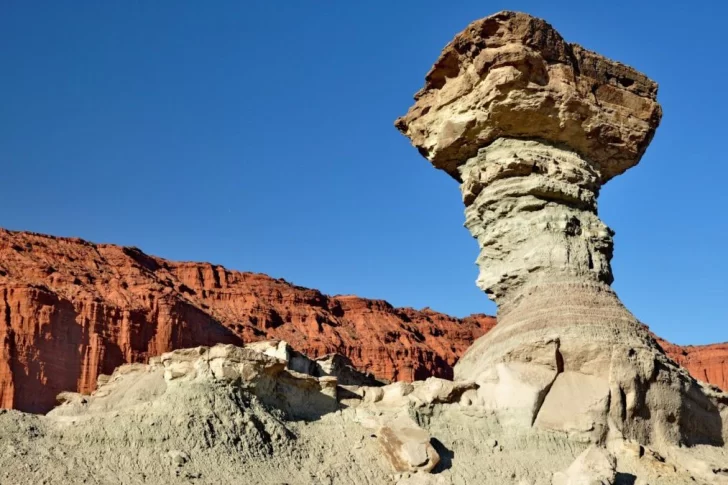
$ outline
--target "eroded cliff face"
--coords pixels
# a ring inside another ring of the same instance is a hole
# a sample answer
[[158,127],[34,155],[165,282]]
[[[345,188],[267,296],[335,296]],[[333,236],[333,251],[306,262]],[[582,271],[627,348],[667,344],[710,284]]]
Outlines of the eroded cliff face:
[[703,381],[714,385],[728,392],[728,342],[696,346],[691,345],[685,346],[681,346],[670,343],[658,338],[660,344],[668,355],[679,364],[688,370],[692,376]]
[[99,374],[109,374],[122,363],[146,362],[148,358],[174,349],[221,343],[239,343],[282,338],[313,358],[335,352],[347,356],[359,368],[387,380],[412,380],[432,376],[452,377],[452,367],[471,342],[496,324],[493,318],[480,314],[460,320],[428,310],[398,309],[383,301],[347,296],[332,297],[259,274],[235,272],[208,263],[177,263],[146,255],[137,249],[0,229],[0,407],[43,413],[54,405],[56,395],[63,391],[94,391]]

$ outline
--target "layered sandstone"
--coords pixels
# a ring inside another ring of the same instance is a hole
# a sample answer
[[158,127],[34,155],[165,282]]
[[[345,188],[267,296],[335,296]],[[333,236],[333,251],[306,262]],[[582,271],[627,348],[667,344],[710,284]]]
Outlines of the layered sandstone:
[[563,432],[575,440],[601,444],[614,435],[644,444],[722,444],[728,437],[728,398],[700,384],[668,358],[645,327],[624,306],[609,285],[613,279],[610,263],[613,251],[612,232],[597,216],[597,198],[602,185],[639,162],[659,123],[662,111],[656,100],[657,84],[633,69],[565,41],[550,24],[522,13],[502,12],[470,24],[445,49],[429,73],[412,109],[395,123],[427,159],[460,181],[467,227],[480,246],[478,284],[498,305],[498,325],[470,347],[455,367],[455,378],[479,383],[478,402],[512,424]]
[[273,339],[284,340],[314,358],[337,352],[350,359],[356,367],[386,380],[412,380],[431,376],[452,377],[452,367],[471,342],[494,325],[494,318],[479,314],[460,320],[428,310],[398,309],[383,301],[347,296],[329,297],[315,290],[299,287],[264,275],[232,271],[208,263],[178,263],[150,256],[135,248],[90,243],[82,240],[0,230],[0,376],[0,406],[44,413],[54,405],[56,395],[63,391],[92,392],[100,374],[109,374],[122,363],[146,362],[148,358],[174,349],[220,343],[236,343]]

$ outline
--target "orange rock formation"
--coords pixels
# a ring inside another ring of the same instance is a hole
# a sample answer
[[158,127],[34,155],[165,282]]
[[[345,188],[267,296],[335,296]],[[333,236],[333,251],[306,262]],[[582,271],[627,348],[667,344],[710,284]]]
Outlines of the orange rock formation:
[[691,345],[687,346],[681,346],[670,343],[658,338],[659,343],[670,357],[683,367],[689,371],[692,376],[696,378],[714,385],[724,390],[728,390],[728,342],[707,345],[695,346]]

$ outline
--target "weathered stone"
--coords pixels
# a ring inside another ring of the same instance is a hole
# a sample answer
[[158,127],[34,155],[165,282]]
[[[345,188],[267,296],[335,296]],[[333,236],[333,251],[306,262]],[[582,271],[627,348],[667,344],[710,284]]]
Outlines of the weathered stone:
[[336,377],[340,385],[359,386],[379,386],[385,384],[376,379],[374,375],[358,371],[354,366],[351,360],[340,354],[333,353],[315,359],[316,375],[321,377],[326,376],[331,376]]
[[473,382],[468,382],[450,381],[438,378],[432,377],[422,382],[415,382],[415,389],[410,396],[419,402],[425,404],[441,404],[458,402],[463,394],[467,391],[477,389],[478,385]]
[[599,442],[605,439],[607,431],[607,416],[610,392],[608,379],[583,374],[571,371],[567,371],[558,375],[550,389],[538,413],[535,423],[538,428],[566,432],[571,439],[588,442]]
[[[327,296],[316,290],[301,287],[265,275],[234,271],[210,263],[176,262],[148,255],[136,248],[0,229],[0,295],[5,303],[0,308],[0,364],[0,406],[45,414],[55,405],[55,396],[62,391],[93,392],[100,374],[111,374],[120,364],[146,361],[174,349],[229,343],[241,345],[261,340],[284,340],[312,359],[336,352],[350,359],[356,369],[387,381],[422,379],[431,376],[452,378],[453,365],[473,340],[495,325],[495,318],[484,315],[456,318],[427,309],[396,308],[385,301],[348,296]],[[308,373],[294,357],[288,367]]]
[[[98,387],[98,376],[111,374],[120,364],[149,361],[170,350],[221,343],[249,344],[253,340],[285,339],[299,351],[313,357],[336,352],[349,357],[356,368],[387,380],[423,379],[430,376],[451,378],[453,365],[474,340],[495,326],[495,319],[481,314],[459,320],[430,310],[397,309],[383,301],[344,296],[331,297],[259,274],[237,272],[205,263],[177,263],[145,254],[137,249],[0,229],[0,291],[6,303],[0,310],[0,358],[0,406],[44,413],[54,407],[56,395],[63,391],[91,392]],[[728,386],[728,346],[678,347],[661,342],[668,353],[698,378],[724,387]],[[290,360],[290,369],[308,372]],[[53,364],[61,359],[65,363],[61,369]],[[311,321],[322,322],[312,331]],[[290,315],[290,323],[280,315]]]
[[382,426],[377,433],[378,439],[395,471],[401,472],[422,470],[428,473],[439,463],[440,457],[430,443],[430,437],[428,433],[420,428],[411,427]]
[[382,387],[383,394],[381,400],[383,404],[400,405],[408,401],[405,397],[411,394],[415,388],[411,383],[405,382],[397,382]]
[[616,460],[605,449],[594,446],[591,446],[582,453],[577,458],[567,470],[555,473],[552,482],[553,485],[614,485],[616,477]]
[[170,450],[167,454],[171,461],[174,466],[182,466],[186,464],[190,459],[188,454],[182,451],[178,450]]
[[[338,407],[337,378],[330,376],[319,377],[286,369],[286,361],[260,351],[269,351],[277,346],[258,345],[256,350],[251,347],[243,348],[231,345],[218,345],[210,348],[206,347],[178,350],[163,354],[160,360],[163,371],[164,380],[171,384],[196,380],[213,380],[245,388],[257,396],[265,403],[284,411],[291,417],[297,419],[315,419],[323,414],[335,411]],[[96,393],[97,397],[102,389]],[[276,355],[282,355],[272,351]],[[154,369],[153,364],[149,368]]]
[[598,443],[605,438],[609,422],[623,436],[645,443],[723,443],[721,413],[726,401],[693,380],[666,357],[652,336],[622,304],[610,286],[613,279],[610,263],[613,251],[613,232],[597,217],[597,198],[602,185],[639,162],[662,117],[655,83],[633,69],[567,42],[546,22],[521,13],[502,12],[472,23],[445,48],[407,114],[396,125],[434,165],[460,180],[468,231],[477,239],[480,251],[478,286],[498,304],[498,325],[469,348],[455,367],[455,379],[479,383],[478,397],[485,406],[524,426],[530,426],[545,402],[539,426]]
[[318,377],[335,377],[340,385],[353,386],[378,386],[384,385],[371,374],[361,372],[355,369],[351,361],[343,355],[337,354],[328,354],[316,359],[312,359],[292,348],[286,341],[263,341],[246,344],[245,347],[265,354],[284,361],[289,370]]
[[526,428],[531,426],[542,403],[557,374],[555,369],[543,365],[512,362],[510,363],[499,363],[483,371],[476,379],[478,386],[478,404],[489,410],[494,411],[502,423],[510,425],[516,424]]
[[503,137],[542,139],[565,144],[595,163],[602,183],[636,164],[644,152],[661,117],[661,110],[656,101],[657,84],[631,68],[569,43],[547,22],[522,13],[501,12],[472,23],[448,44],[426,77],[426,84],[415,96],[416,102],[406,115],[396,121],[396,125],[432,163],[460,180],[459,167],[482,148]]

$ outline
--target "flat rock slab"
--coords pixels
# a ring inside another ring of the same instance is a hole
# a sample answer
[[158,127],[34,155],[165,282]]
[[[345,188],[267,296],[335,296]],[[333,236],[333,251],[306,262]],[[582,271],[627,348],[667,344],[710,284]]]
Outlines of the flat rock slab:
[[606,430],[610,388],[608,381],[602,378],[575,372],[568,371],[559,374],[550,389],[536,418],[535,424],[538,428],[567,432],[571,438],[589,441],[600,438]]

